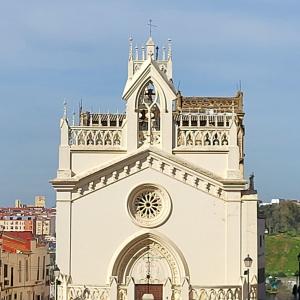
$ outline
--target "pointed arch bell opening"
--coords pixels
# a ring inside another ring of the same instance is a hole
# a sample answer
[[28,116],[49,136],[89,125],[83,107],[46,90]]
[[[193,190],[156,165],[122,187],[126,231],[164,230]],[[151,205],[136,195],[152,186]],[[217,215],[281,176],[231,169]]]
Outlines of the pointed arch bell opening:
[[175,285],[181,284],[184,278],[189,278],[189,273],[187,264],[180,250],[168,238],[152,233],[144,233],[134,237],[130,241],[126,241],[117,251],[111,261],[108,274],[108,278],[114,277],[118,279],[118,284],[126,284],[131,277],[136,284],[164,284],[167,280],[171,280],[171,283]]
[[137,95],[136,105],[136,109],[138,114],[138,145],[139,147],[145,144],[150,144],[154,145],[161,144],[161,112],[165,106],[165,99],[164,95],[162,91],[154,81],[155,80],[148,79],[142,86]]

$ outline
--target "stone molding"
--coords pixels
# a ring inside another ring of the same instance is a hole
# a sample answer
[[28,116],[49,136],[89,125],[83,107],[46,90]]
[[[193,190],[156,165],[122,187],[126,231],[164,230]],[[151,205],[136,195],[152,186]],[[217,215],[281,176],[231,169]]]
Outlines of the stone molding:
[[206,170],[194,166],[188,162],[173,156],[153,147],[145,149],[140,148],[136,153],[101,167],[75,176],[70,179],[62,179],[58,178],[51,181],[52,185],[58,190],[62,184],[65,190],[69,182],[72,195],[72,201],[79,199],[84,196],[95,191],[99,190],[144,170],[150,168],[158,172],[177,180],[194,188],[215,197],[223,200],[227,200],[227,195],[226,190],[235,191],[243,190],[246,182],[243,180],[226,180]]

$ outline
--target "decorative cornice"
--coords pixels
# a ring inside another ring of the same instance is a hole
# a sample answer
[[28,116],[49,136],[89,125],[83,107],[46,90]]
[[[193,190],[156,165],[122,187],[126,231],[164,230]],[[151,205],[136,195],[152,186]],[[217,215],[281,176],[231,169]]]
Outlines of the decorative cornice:
[[191,163],[168,154],[154,147],[150,147],[145,149],[141,148],[137,152],[110,163],[75,176],[70,179],[55,179],[50,182],[57,190],[64,189],[69,186],[68,190],[72,191],[72,200],[77,200],[83,196],[110,185],[144,170],[150,168],[154,170],[208,194],[221,199],[226,200],[226,190],[232,191],[235,190],[244,190],[245,180],[227,180],[208,171],[193,165]]
[[178,109],[191,111],[196,110],[196,111],[200,110],[213,109],[220,112],[230,112],[234,109],[235,113],[242,115],[244,114],[243,107],[243,93],[239,91],[234,97],[190,97],[182,96],[179,92],[178,99],[177,103],[179,104]]

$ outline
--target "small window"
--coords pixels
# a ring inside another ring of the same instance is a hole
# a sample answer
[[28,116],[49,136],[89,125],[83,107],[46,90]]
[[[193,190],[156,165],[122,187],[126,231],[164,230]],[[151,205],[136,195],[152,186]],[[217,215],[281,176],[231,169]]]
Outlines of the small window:
[[45,256],[43,256],[43,264],[42,277],[43,281],[45,278],[45,266],[46,268],[45,263]]
[[6,264],[4,264],[4,277],[7,278],[8,276],[8,265]]
[[37,280],[39,280],[40,274],[40,257],[38,257],[38,261],[37,272]]
[[22,264],[21,263],[21,259],[19,262],[18,268],[19,282],[19,284],[22,280],[22,275],[21,268]]
[[14,286],[14,269],[15,268],[11,267],[11,275],[10,273],[11,277],[11,286]]
[[28,260],[26,260],[25,267],[25,278],[27,282],[29,279],[29,273]]

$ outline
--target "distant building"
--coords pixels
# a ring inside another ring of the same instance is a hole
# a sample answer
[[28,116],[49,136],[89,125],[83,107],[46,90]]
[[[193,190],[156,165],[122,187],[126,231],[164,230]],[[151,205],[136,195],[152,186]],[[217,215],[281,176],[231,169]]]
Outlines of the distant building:
[[46,204],[45,196],[37,195],[39,196],[35,196],[35,207],[42,207],[44,208]]
[[[28,231],[32,232],[35,236],[44,238],[47,237],[55,237],[55,226],[56,208],[47,208],[40,206],[26,206],[22,204],[18,199],[14,208],[0,208],[0,228],[4,230],[5,232],[10,231],[18,231],[16,232]],[[35,202],[40,201],[40,205],[44,204],[42,199]]]
[[273,204],[269,202],[262,202],[258,204],[260,205],[258,206],[268,206]]
[[0,300],[45,300],[49,299],[49,275],[48,268],[50,260],[49,261],[48,246],[45,244],[39,244],[33,236],[32,232],[4,232],[0,240],[1,267],[0,278]]
[[284,199],[281,199],[277,198],[275,199],[271,199],[271,204],[278,204],[282,201],[284,201]]
[[294,199],[278,198],[275,198],[271,199],[271,202],[261,202],[260,201],[259,206],[267,206],[275,204],[279,204],[283,202],[292,202],[299,205],[300,203],[300,199]]
[[5,231],[16,231],[20,232],[25,231],[29,231],[33,233],[34,229],[34,220],[30,219],[29,220],[27,216],[5,216],[1,219],[0,220],[0,229],[2,229]]
[[38,235],[50,236],[51,230],[50,232],[51,224],[50,226],[51,220],[52,219],[43,218],[39,218],[37,219],[36,220],[36,227],[35,234]]
[[15,201],[15,208],[19,208],[24,207],[24,204],[22,204],[21,200],[17,199]]

